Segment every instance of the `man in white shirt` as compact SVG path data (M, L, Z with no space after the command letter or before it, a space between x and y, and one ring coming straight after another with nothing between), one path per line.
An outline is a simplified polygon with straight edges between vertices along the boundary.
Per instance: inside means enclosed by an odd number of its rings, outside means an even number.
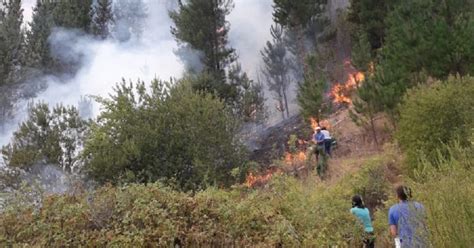
M332 138L329 132L326 128L327 127L322 127L321 130L321 132L324 136L324 145L326 154L331 157L331 152Z

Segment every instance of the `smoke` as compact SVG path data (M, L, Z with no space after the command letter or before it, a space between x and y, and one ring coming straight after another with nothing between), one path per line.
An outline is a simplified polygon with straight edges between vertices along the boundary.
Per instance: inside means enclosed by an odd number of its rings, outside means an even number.
M273 93L269 91L265 84L265 78L261 76L262 60L260 52L264 47L267 41L271 41L272 39L270 32L271 25L274 23L272 14L273 10L273 0L235 0L235 6L228 19L231 25L229 36L231 46L235 48L239 57L243 70L247 72L250 78L256 81L260 81L264 86L266 101L265 103L269 116L267 123L269 125L273 125L281 121L281 114L276 107L276 102L273 98ZM288 97L290 113L291 115L298 113L299 109L296 102L296 83L293 83L288 90Z
M146 0L146 7L147 16L144 20L142 36L136 39L130 39L124 42L115 39L97 40L90 36L75 30L55 29L49 39L50 44L55 56L59 58L67 64L73 64L79 68L76 74L69 78L60 78L49 75L37 79L38 82L45 82L46 89L29 101L44 101L52 106L59 103L81 107L84 102L84 96L95 95L106 97L112 92L113 88L122 78L135 81L139 79L149 83L153 78L167 79L172 78L179 78L187 68L200 68L199 53L190 49L179 50L176 42L170 32L171 21L168 15L169 10L176 7L176 1L170 0ZM231 46L236 49L243 69L257 82L261 64L260 50L264 47L266 41L271 39L269 30L272 23L272 0L235 0L235 7L229 18L231 29L229 36ZM27 112L27 99L16 103L15 117L0 130L0 146L9 143L12 134L18 123L25 119ZM31 21L32 9L37 0L23 0L25 24ZM100 106L93 101L91 108L86 115L96 116L100 111ZM266 94L268 109L274 110L276 105L268 92ZM187 58L185 65L179 58L183 56Z

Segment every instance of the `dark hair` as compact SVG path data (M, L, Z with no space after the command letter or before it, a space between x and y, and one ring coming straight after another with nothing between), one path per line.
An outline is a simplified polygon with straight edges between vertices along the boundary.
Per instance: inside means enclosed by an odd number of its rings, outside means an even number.
M321 130L327 130L327 128L326 127L322 127Z
M362 198L360 195L354 195L352 198L352 207L355 207L364 209L365 207L363 203Z
M396 188L396 193L398 198L403 201L409 200L412 196L411 193L411 189L405 186L401 185Z

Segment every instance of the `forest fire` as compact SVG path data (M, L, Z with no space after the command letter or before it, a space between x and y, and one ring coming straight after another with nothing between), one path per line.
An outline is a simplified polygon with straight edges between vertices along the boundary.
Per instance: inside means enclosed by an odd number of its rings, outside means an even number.
M283 159L283 165L279 167L272 167L263 173L258 175L254 172L250 172L247 176L244 185L249 188L252 188L265 185L277 174L290 173L303 169L307 166L307 162L310 157L307 152L307 148L311 142L303 139L296 139L296 147L297 151L293 152L286 152ZM318 122L316 118L310 118L311 127L314 130L319 126L330 128L330 124L328 120L323 120Z
M243 184L249 188L251 188L260 185L264 185L272 178L274 174L281 173L281 170L278 168L275 168L267 170L267 172L261 175L255 175L251 172L248 174L245 183Z
M347 73L348 71L347 80L343 83L337 83L331 88L330 94L333 98L334 103L351 105L352 103L350 96L355 89L364 81L365 75L361 72L355 70L350 61L346 61L345 64Z

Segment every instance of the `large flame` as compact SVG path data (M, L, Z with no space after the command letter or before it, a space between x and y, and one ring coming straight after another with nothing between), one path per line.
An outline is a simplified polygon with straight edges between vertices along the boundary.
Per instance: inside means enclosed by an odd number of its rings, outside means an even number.
M350 61L346 61L345 63L347 74L348 72L347 79L344 83L337 83L331 88L330 94L333 98L334 103L351 105L352 103L350 96L353 92L365 79L365 75L361 72L355 70Z

